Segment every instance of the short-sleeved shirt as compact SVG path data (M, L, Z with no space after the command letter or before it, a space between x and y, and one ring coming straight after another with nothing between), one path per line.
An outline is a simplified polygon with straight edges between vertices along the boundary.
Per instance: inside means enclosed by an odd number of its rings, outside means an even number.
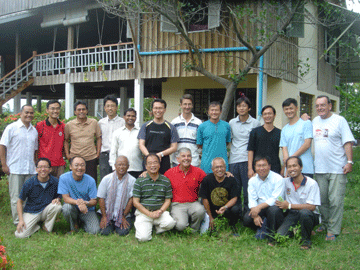
M133 198L139 198L141 203L144 207L150 211L154 211L159 210L164 203L166 199L172 199L172 190L170 180L163 175L159 174L159 175L156 181L152 180L148 174L146 174L146 177L141 177L136 180L134 185L133 194Z
M284 179L285 185L285 200L292 204L309 204L317 206L320 206L321 204L319 187L316 181L309 177L304 176L303 180L300 186L296 189L294 185L293 179L289 177ZM313 212L317 214L319 213L317 209Z
M209 203L212 216L215 217L217 216L216 210L218 210L223 206L229 201L237 196L238 192L238 187L235 178L231 177L226 177L222 182L218 182L215 177L213 173L211 173L204 178L200 188L199 196L203 199L207 199Z
M127 203L131 197L132 199L133 193L133 187L136 179L129 174L128 173L120 180L119 180L117 174L116 176L117 186L116 197L115 199L113 215L112 216L115 221L116 221L119 210L121 200L123 195L124 189L124 179L126 175L128 177L128 181L125 198L125 200ZM99 198L101 198L105 200L105 205L107 210L109 208L110 200L109 193L110 195L112 185L113 173L110 173L104 177L98 187L97 196Z
M344 117L332 113L332 114L328 119L323 119L318 116L313 119L313 128L315 152L315 173L321 174L326 173L343 174L343 168L347 163L347 158L344 147L344 144L348 142L356 142L347 122Z
M39 213L45 209L47 205L51 203L53 199L60 197L58 194L58 179L49 174L49 179L46 183L45 189L41 184L36 175L27 180L24 184L21 190L19 197L22 201L27 201L24 208L24 212L30 213L34 214Z
M256 119L249 115L248 119L245 122L241 122L239 116L230 120L229 124L231 129L231 135L232 139L231 143L230 152L229 164L244 162L248 162L248 151L247 151L250 133L252 129L260 126L260 122Z
M197 136L197 144L203 146L202 150L201 169L208 173L212 173L211 167L211 163L214 158L221 157L225 160L227 171L228 169L227 144L231 141L231 133L230 126L227 122L220 120L215 124L209 120L200 125L198 129Z
M65 127L65 140L68 140L70 137L71 142L70 153L70 157L79 156L83 157L87 161L92 160L96 158L97 152L94 141L95 138L101 138L101 131L97 121L94 119L87 117L86 122L82 123L75 119L68 122Z
M113 136L114 131L124 126L126 121L122 118L116 115L113 119L109 119L109 117L107 116L99 120L98 124L99 124L102 134L102 141L101 152L110 152L111 145L111 141Z
M172 168L166 171L165 176L170 180L172 187L173 193L173 197L172 202L186 203L187 202L195 202L198 198L198 194L200 185L202 181L206 174L203 170L197 167L191 165L189 169L186 174L180 169L180 165Z
M35 127L38 133L38 139L39 145L38 158L48 158L51 162L51 166L62 166L66 165L66 164L63 158L63 147L65 136L64 131L65 127L64 123L58 120L55 128L51 123L50 123L47 117L47 119L37 123Z
M10 170L10 174L18 174L22 175L29 174L36 174L35 167L34 158L35 152L38 148L38 134L35 128L30 124L28 128L24 125L20 118L17 121L8 125L5 129L2 135L1 139L0 144L5 146L7 151L6 154L6 163Z
M178 145L178 149L185 147L190 149L192 154L192 160L191 165L196 166L200 166L199 150L196 143L197 133L198 127L203 123L200 119L196 117L192 114L191 118L188 123L182 114L172 120L171 124L173 124L178 132L179 138ZM172 163L178 164L174 153L172 156Z
M259 155L262 156L268 156L271 161L271 170L279 174L281 170L281 165L279 157L279 146L280 140L281 130L275 127L269 133L263 126L259 126L261 127L254 128L250 133L248 148L248 151L254 151L254 158Z
M138 135L138 139L142 139L145 140L145 146L149 153L157 153L163 151L167 149L171 146L171 143L176 143L179 139L178 134L175 127L167 121L160 124L155 123L153 119L143 124L140 130Z
M74 179L71 171L61 175L59 180L58 193L62 195L67 194L73 199L77 200L78 199L82 199L86 201L90 201L92 199L97 199L97 194L96 183L94 179L90 175L84 174L81 180L77 181ZM93 207L88 208L89 211L95 211L95 206L91 206Z
M313 138L312 124L311 121L305 121L300 118L295 124L291 125L289 124L285 125L281 131L280 147L287 147L288 153L290 157L304 144L305 139ZM311 151L311 147L310 146L300 157L302 161L303 165L302 172L308 174L314 174L314 168L313 159Z
M253 208L262 203L266 203L270 206L275 205L275 201L281 196L284 200L284 193L285 185L282 176L272 171L271 170L265 180L262 180L257 174L249 180L248 185L249 208Z

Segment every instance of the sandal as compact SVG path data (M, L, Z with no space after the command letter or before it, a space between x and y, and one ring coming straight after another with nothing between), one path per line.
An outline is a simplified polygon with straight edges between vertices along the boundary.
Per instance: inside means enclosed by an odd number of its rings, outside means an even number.
M326 236L325 240L328 241L335 241L336 239L336 235L326 235Z
M309 250L311 247L311 245L303 245L299 248L302 250Z
M316 231L318 233L320 233L326 231L326 228L323 226L321 226L317 228Z

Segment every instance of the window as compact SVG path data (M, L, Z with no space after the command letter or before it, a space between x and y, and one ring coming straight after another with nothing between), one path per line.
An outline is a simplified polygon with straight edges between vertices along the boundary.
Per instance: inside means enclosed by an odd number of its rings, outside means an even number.
M285 31L285 35L289 37L305 38L304 37L304 30L305 32L304 25L304 4L302 4L302 5L298 7L297 12L295 13L293 18L290 23L286 28ZM285 1L279 1L278 13L280 17L278 21L278 28L280 29L283 25L288 17L287 8L282 5L287 5L290 10L294 9L298 3L292 0L284 2Z
M332 105L332 107L331 111L334 112L336 111L336 101L334 100L330 100Z
M313 98L313 95L306 94L304 93L300 93L300 115L307 113L312 119Z
M326 53L325 54L325 61L334 66L336 66L337 57L338 53L338 43L337 43L333 45L333 43L335 39L331 33L327 30L325 30L325 39L324 44L325 48L324 48ZM332 46L331 48L329 47Z

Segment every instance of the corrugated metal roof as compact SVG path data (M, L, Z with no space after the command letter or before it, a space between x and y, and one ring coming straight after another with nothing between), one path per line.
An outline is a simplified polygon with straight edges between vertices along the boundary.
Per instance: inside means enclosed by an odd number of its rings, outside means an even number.
M34 9L45 6L49 5L69 1L67 0L0 0L0 16L2 16L8 14L15 13L28 10Z

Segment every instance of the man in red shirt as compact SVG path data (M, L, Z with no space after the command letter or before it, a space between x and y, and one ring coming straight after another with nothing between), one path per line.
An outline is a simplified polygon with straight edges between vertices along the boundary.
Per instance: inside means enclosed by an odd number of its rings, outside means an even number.
M64 131L65 124L58 119L60 114L61 105L59 101L55 100L49 100L46 106L46 111L48 115L47 119L37 123L35 127L38 133L38 140L39 144L38 151L38 158L47 158L51 161L52 169L51 174L57 178L59 178L61 174L63 174L66 164L63 158Z
M180 231L183 231L189 224L189 216L191 220L190 227L196 231L198 231L205 214L205 208L198 200L198 192L201 183L206 174L202 169L191 165L192 157L191 150L185 147L179 149L176 154L176 157L179 165L166 171L165 176L170 180L173 191L173 197L171 207L171 216L176 220L176 224L175 228Z

